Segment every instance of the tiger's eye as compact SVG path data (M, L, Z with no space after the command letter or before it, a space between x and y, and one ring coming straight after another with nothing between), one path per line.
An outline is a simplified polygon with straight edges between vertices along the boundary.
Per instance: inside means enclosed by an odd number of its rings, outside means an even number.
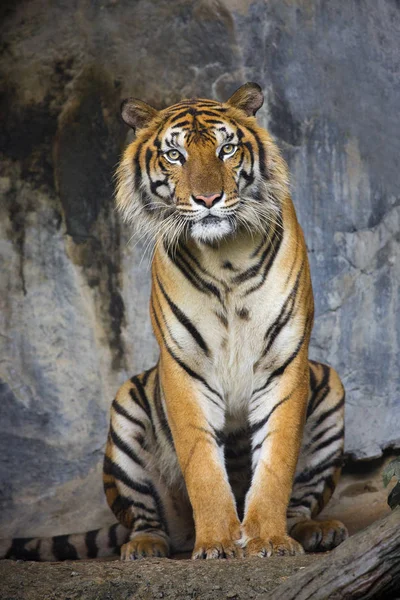
M235 146L232 144L226 144L221 148L222 154L228 155L231 154L235 151Z
M170 160L175 161L179 160L179 159L181 155L179 151L175 150L171 150L167 152L166 151L166 155Z

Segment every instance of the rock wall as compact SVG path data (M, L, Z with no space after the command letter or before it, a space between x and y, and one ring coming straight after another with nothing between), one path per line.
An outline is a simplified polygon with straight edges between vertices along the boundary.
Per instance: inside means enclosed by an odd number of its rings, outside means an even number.
M63 1L24 0L2 3L0 17L3 24L0 63L1 100L0 165L1 258L0 519L1 535L43 535L76 531L114 521L104 502L100 475L110 401L124 378L154 364L158 353L148 318L149 267L143 246L130 241L131 233L120 223L114 211L112 174L128 135L118 115L119 100L131 94L160 107L192 95L225 99L242 83L251 79L262 84L267 99L259 118L279 142L291 169L295 202L308 244L316 299L316 317L311 356L328 361L338 369L347 387L347 452L357 458L379 456L384 448L400 444L399 355L400 198L398 185L400 146L398 131L400 6L396 0L332 1L286 0L174 0L83 0Z

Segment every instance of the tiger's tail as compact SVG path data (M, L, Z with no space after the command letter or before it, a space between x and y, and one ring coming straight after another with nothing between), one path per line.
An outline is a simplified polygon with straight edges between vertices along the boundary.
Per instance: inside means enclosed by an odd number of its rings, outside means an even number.
M129 539L129 531L118 523L111 526L76 534L62 535L51 537L39 537L0 539L0 559L8 559L34 561L55 561L89 559L111 556L119 553L120 546Z

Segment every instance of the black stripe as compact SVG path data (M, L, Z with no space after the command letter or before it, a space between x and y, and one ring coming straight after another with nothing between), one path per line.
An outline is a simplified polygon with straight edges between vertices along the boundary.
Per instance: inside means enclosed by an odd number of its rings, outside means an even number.
M130 381L134 384L136 388L139 393L141 401L142 401L142 408L144 409L150 420L152 422L151 408L144 388L138 377L139 376L133 376ZM135 397L135 401L137 401L136 395L132 396L132 394L133 390L131 388L130 393L131 397Z
M310 387L310 396L307 408L306 416L306 420L310 416L313 410L314 397L316 384L317 379L315 374L314 371L310 365L309 369Z
M160 300L159 295L159 291L153 285L151 300L154 306L154 301L157 301L158 308L161 315L165 330L168 332L170 338L174 343L174 345L182 351L183 348L180 342L174 336L163 309L163 305Z
M312 408L312 414L314 414L318 408L324 401L327 397L331 391L331 389L329 385L327 385L320 395L315 397L314 400Z
M269 175L266 168L265 150L260 138L255 130L250 127L246 125L247 130L254 136L256 142L258 153L259 165L260 173L263 179L269 179Z
M195 116L202 116L206 115L208 116L217 117L219 116L218 113L225 113L228 109L221 106L217 106L213 109L218 112L217 113L217 114L208 110L204 110L197 111L197 115ZM207 118L206 121L207 123Z
M236 448L234 449L227 446L225 448L225 459L228 461L233 460L231 461L235 461L241 458L246 457L251 453L250 445L248 445L242 448Z
M142 385L145 387L151 374L152 373L156 370L157 366L157 363L155 366L145 371L142 375Z
M250 428L246 427L245 428L241 428L228 433L226 437L226 442L228 445L231 444L235 444L236 447L238 443L239 444L244 442L248 444L249 442L249 429Z
M317 489L320 485L322 483L326 484L326 483L328 479L332 479L331 475L328 476L324 475L317 480L310 483L305 483L301 485L301 490L305 490L308 488L315 489L313 488ZM294 490L297 491L299 490Z
M298 354L305 340L307 333L309 318L306 319L305 327L302 338L300 339L296 348L293 352L283 364L274 371L272 373L268 378L265 384L259 388L253 391L253 396L257 393L266 389L273 380L283 374L286 369L290 364L294 360Z
M155 195L160 198L162 198L162 197L159 193L158 195L157 189L158 185L152 180L151 167L150 163L154 153L153 152L149 147L147 147L145 155L145 162L147 175L149 179L151 192Z
M115 398L112 404L112 410L113 410L128 420L133 424L136 425L146 431L146 428L143 422L133 417L118 403L116 399Z
M254 156L253 147L251 143L246 141L243 145L247 148L248 152L249 152L251 161L250 172L248 173L243 170L242 169L241 174L246 181L245 187L249 187L254 181L255 177L254 176Z
M319 364L322 368L323 372L323 376L319 384L316 386L314 391L316 394L328 385L330 372L330 367L322 363Z
M186 246L182 246L181 248L181 252L185 253L185 254L196 266L202 274L209 278L213 279L218 282L217 283L221 284L222 282L211 274L207 269L205 269L198 259L190 251Z
M309 496L306 495L299 499L291 499L289 505L288 509L296 507L304 506L306 508L311 509L312 505L311 501L304 499Z
M226 328L228 328L229 323L226 315L217 311L216 310L215 314L220 321L224 326Z
M275 231L274 238L272 242L272 251L269 256L267 260L259 283L256 284L246 291L245 295L248 295L256 291L263 285L274 262L278 254L282 242L283 236L281 231ZM275 244L275 240L277 240Z
M155 502L157 510L157 514L159 518L161 524L161 528L164 530L167 535L169 535L169 530L166 519L165 514L164 506L158 493L153 484L148 480L147 483L152 492L152 496Z
M293 314L294 304L294 298L292 304L287 312L287 305L284 305L280 314L275 322L270 327L266 334L268 340L267 344L262 353L262 357L266 356L274 343L276 339L281 332L284 327L286 326Z
M204 393L204 398L208 399L209 400L219 408L221 408L221 405L217 402L211 397L208 394ZM220 395L219 397L222 399L222 398ZM214 393L216 393L215 391Z
M173 128L189 126L191 125L191 122L189 120L185 119L182 119L184 120L178 122L173 125Z
M270 435L273 432L268 432L265 436L262 441L255 446L254 445L253 452L254 453L259 450L260 450L262 446L266 440Z
M166 177L162 180L159 179L154 181L150 179L150 186L152 193L156 195L164 200L164 202L167 202L167 199L163 196L162 195L157 193L157 189L160 187L164 186L168 186L169 179Z
M339 457L337 453L341 451L337 449L331 453L324 461L313 468L304 470L303 472L296 476L294 484L307 483L311 481L315 476L320 474L327 470L330 470L337 467L342 465L343 458L340 453Z
M154 394L154 403L159 421L162 429L167 438L168 441L172 447L174 446L172 433L169 424L167 420L162 402L161 395L159 376L158 372L157 374L155 383Z
M153 302L151 302L151 305L153 312L154 317L159 330L166 348L171 357L177 362L186 373L195 379L199 381L210 391L222 400L222 396L214 389L210 386L204 378L194 371L175 354L166 341L165 337L155 310ZM214 400L213 402L218 406L220 406Z
M187 142L187 146L190 146L192 142L201 140L205 140L214 143L215 141L215 137L213 133L205 126L199 126L198 122L194 121L192 130L189 131L186 138Z
M154 526L159 526L159 522L158 519L150 517L144 514L140 513L133 518L132 523L134 525L140 521L145 521L147 524L147 526L152 523L156 525ZM136 526L135 529L136 531Z
M56 559L61 561L64 560L78 560L79 558L78 554L75 547L69 542L69 535L60 535L52 538L52 551Z
M185 261L180 260L176 255L177 253L172 254L169 250L165 244L164 248L168 255L170 259L180 270L183 274L190 282L196 289L203 293L208 293L208 290L201 283L197 281L194 275L192 274L188 265L185 266Z
M158 276L157 277L157 281L160 288L167 302L175 316L178 320L187 330L192 336L199 346L208 357L210 352L208 347L204 339L200 333L191 321L171 299L168 295L163 286Z
M219 301L222 302L221 294L219 289L213 284L207 281L200 277L198 273L195 273L193 269L183 256L181 252L177 251L174 255L166 248L165 248L171 261L175 264L192 284L200 291L204 293L211 293L218 298Z
M187 108L187 106L198 105L204 105L208 107L209 105L217 106L221 105L217 101L209 99L201 98L191 98L187 99L183 99L168 109L165 110L170 110L174 112Z
M240 173L240 174L246 182L245 184L245 188L250 186L254 181L254 176L253 172L247 173L243 168Z
M298 253L299 247L300 249L300 244L297 243L295 246L295 252L292 264L286 278L285 283L286 284L290 279L297 260ZM299 236L299 224L297 220L296 221L296 230L294 233L294 238L296 239L301 236Z
M148 513L157 515L157 510L148 507L141 502L127 498L120 494L119 494L113 503L112 507L111 507L114 514L118 514L120 512L125 512L132 507L147 511Z
M143 532L147 531L148 532L153 531L157 532L158 530L157 526L151 525L151 523L149 522L136 526L134 526L133 529L134 532Z
M117 433L114 429L112 425L110 425L110 436L112 441L117 448L143 469L146 467L143 462L136 453Z
M224 121L220 119L214 118L206 118L204 122L208 125L214 125L218 126L218 130L227 133L226 127L224 125ZM227 138L232 139L234 134L229 134L231 135Z
M118 541L117 538L117 529L119 526L118 522L109 528L108 535L108 547L114 549L118 549L119 547Z
M319 433L315 435L311 438L311 441L307 444L309 448L312 447L313 444L319 440L329 431L333 428L336 427L336 423L333 424L325 428Z
M270 244L270 240L269 240L266 238L262 238L260 243L259 244L252 253L250 257L251 258L255 258L261 250L263 247L265 243Z
M140 163L140 154L143 144L142 142L137 148L136 153L133 159L133 162L135 166L135 173L134 177L135 187L136 191L139 191L141 184L142 175Z
M266 247L263 252L258 262L250 267L245 271L242 272L238 275L233 278L233 282L237 284L241 283L256 276L257 276L273 246L273 239Z
M212 432L211 431L203 430L212 437L219 447L221 447L226 443L227 437L227 436L223 430L218 430L213 428L211 424L209 423L210 428L211 426Z
M332 495L334 491L336 486L333 478L332 475L329 475L325 480L325 487L328 488L331 492Z
M344 435L344 428L341 428L340 431L323 441L314 448L312 448L312 452L315 453L325 448L335 441L342 440Z
M180 111L176 114L174 110L174 112L170 118L168 122L168 127L171 127L175 122L187 117L188 115L192 116L194 120L198 117L210 116L216 119L220 118L220 113L226 112L227 108L215 106L211 107L217 112L212 112L211 110L199 108L200 109L195 108L192 106L185 106L181 109L177 109Z
M301 264L294 286L285 301L278 317L266 332L264 339L268 341L267 345L263 352L262 356L267 355L276 339L282 330L289 321L293 314L300 281L300 277L303 270L304 263Z
M121 495L117 495L111 506L112 511L120 522L123 523L128 529L130 526L130 518L131 520L130 510L132 506L132 501L125 497Z
M154 205L152 199L147 193L145 190L140 189L138 192L140 197L141 203L146 211L153 214L154 212Z
M341 408L343 407L345 399L343 395L342 397L338 403L330 409L322 413L318 418L314 426L313 425L313 429L315 429L324 421L336 412Z
M135 481L118 465L107 456L105 456L104 463L104 473L112 476L134 491L152 497L157 509L157 514L161 522L163 528L168 534L168 529L165 517L164 508L159 495L151 481L146 479L144 483L141 483Z
M250 426L250 431L252 435L255 433L265 425L268 421L271 416L275 411L277 408L290 399L291 395L290 393L289 395L284 398L275 404L274 406L266 416L261 420L255 423Z
M116 479L120 481L125 485L134 491L142 494L151 496L152 492L148 485L140 483L134 480L118 465L107 456L105 456L104 461L104 473L107 475L112 475Z
M319 384L315 387L316 378L314 374L314 380L310 380L310 385L312 393L308 406L307 411L307 417L310 416L314 412L316 408L326 396L330 389L328 385L329 380L330 368L326 365L321 363L323 371L323 376ZM327 386L326 394L325 392L321 400L316 404L317 397L320 391ZM310 368L310 372L312 371Z
M310 376L310 387L313 392L314 390L314 389L316 385L316 376L312 368L310 367L309 366Z
M36 538L13 538L11 545L4 557L6 559L22 560L31 561L40 561L40 540L38 540L36 544L36 548L32 549L25 548L24 546Z
M235 268L230 261L224 261L223 265L222 263L222 268L228 270L233 271L237 270Z
M96 530L88 531L85 536L85 541L87 549L87 557L90 558L97 558L98 552L98 547L96 541L97 536L99 531L99 529Z

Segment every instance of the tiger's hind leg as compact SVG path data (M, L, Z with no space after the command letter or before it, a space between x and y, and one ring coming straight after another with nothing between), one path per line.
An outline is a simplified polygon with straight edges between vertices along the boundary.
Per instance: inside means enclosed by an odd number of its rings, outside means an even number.
M341 472L344 443L344 389L337 373L328 366L310 361L310 392L305 429L290 502L288 510L288 532L295 539L309 552L330 550L340 544L348 535L346 528L340 521L318 521L314 520L328 502L333 493Z
M129 539L121 548L121 560L131 560L147 557L167 556L173 551L191 550L194 543L194 528L191 507L186 493L161 399L157 367L127 381L120 389L111 407L111 418L104 465L104 485L108 503L120 522L130 531Z

